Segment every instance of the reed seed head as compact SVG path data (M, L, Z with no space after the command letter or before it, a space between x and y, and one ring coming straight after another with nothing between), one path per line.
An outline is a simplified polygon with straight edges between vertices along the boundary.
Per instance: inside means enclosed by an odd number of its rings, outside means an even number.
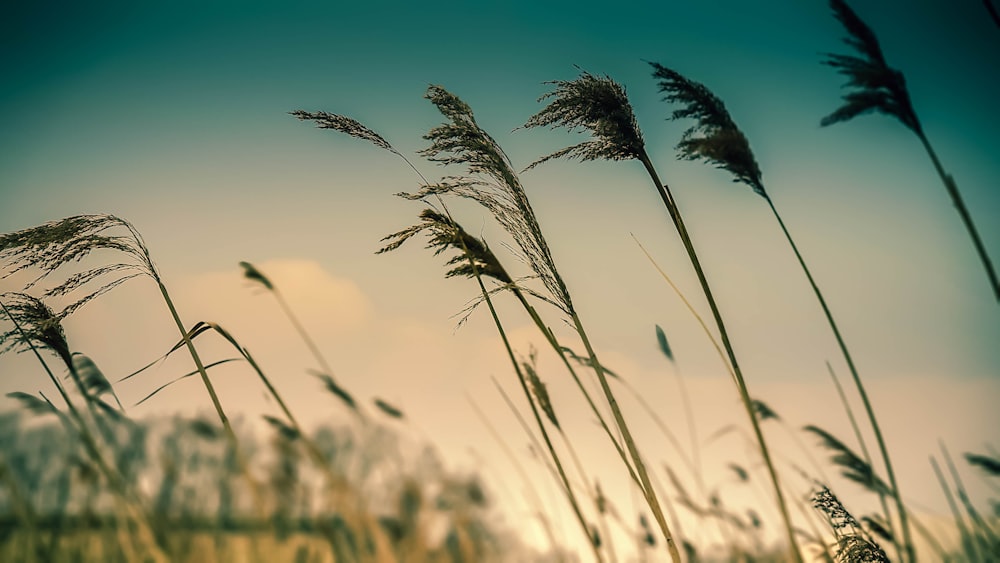
M758 194L766 197L759 168L746 137L736 125L722 101L705 86L657 63L651 62L654 71L653 75L658 81L660 92L665 93L664 101L683 106L672 113L671 119L693 119L696 123L685 131L677 147L680 157L686 160L702 160L731 173L734 177L734 181L748 185Z
M239 264L244 271L244 277L249 280L258 283L268 290L273 291L274 287L271 281L252 264L242 260Z
M965 453L964 456L967 462L971 465L978 467L987 474L996 477L1000 477L1000 459L980 454L969 453Z
M13 351L22 352L30 350L32 345L38 348L53 351L67 367L73 365L72 354L61 323L62 318L40 299L24 293L5 293L0 298L4 306L0 311L0 319L9 319L15 326L0 335L0 354Z
M381 240L388 243L376 252L380 254L395 250L419 232L426 232L428 237L427 248L434 249L434 256L450 250L460 253L448 260L447 265L453 267L446 273L446 277L474 277L475 273L470 262L470 257L480 275L494 278L505 285L513 282L511 278L485 242L471 235L458 224L443 214L429 208L419 214L420 222L401 231L388 235Z
M865 537L863 529L857 521L830 490L824 486L812 496L813 506L823 512L834 531L837 541L836 563L888 563L889 559L881 548L874 540Z
M896 117L903 125L918 134L922 134L921 126L912 105L903 74L887 64L876 36L872 29L856 14L844 0L831 0L830 4L835 16L845 28L849 35L844 42L855 50L860 56L829 54L822 63L834 68L848 79L844 87L849 90L843 97L845 104L821 120L822 127L850 120L859 115L872 112L881 113Z
M639 159L644 153L644 142L625 88L607 76L596 76L584 70L577 79L570 81L553 81L546 83L554 85L555 89L539 98L539 102L550 100L547 106L528 120L524 127L564 127L571 131L582 129L591 132L591 139L555 152L532 163L526 170L552 159L564 157L580 159L584 161L601 159L612 160Z
M315 123L317 128L334 130L348 135L352 137L368 141L380 148L393 152L396 150L380 135L354 119L341 115L328 113L324 111L310 112L303 110L295 110L288 113L302 121L311 121Z
M753 410L760 421L769 420L767 419L781 420L777 413L761 400L753 399L751 402Z
M420 153L430 160L448 165L465 164L469 177L450 177L437 184L424 186L418 194L399 194L410 199L419 199L432 195L450 195L470 199L485 207L511 236L522 253L522 258L542 282L550 296L547 300L569 315L573 309L571 299L563 281L557 272L554 261L524 189L507 156L494 139L478 125L469 105L440 86L430 86L426 96L449 121L434 128L424 137L432 143Z
M539 406L548 419L557 429L561 429L559 422L554 411L554 408L546 386L537 373L534 356L532 355L531 359L526 361L522 361L522 370L528 386Z
M392 418L400 419L404 419L404 414L401 410L394 406L379 398L375 398L374 401L375 406L386 415Z

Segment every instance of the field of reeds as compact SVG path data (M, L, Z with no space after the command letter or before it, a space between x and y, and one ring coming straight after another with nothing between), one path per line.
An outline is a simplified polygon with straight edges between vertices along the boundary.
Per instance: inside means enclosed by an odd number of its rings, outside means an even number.
M988 443L981 450L950 452L945 442L926 455L949 512L941 515L918 505L897 477L899 468L869 389L870 378L852 353L857 341L837 320L852 304L829 300L809 249L801 247L763 173L753 144L712 87L661 62L648 62L649 82L628 89L655 88L662 95L663 115L685 127L676 144L676 159L707 164L752 195L780 233L783 247L796 263L795 280L810 295L816 318L837 356L816 358L830 391L820 403L851 431L837 434L808 420L788 420L758 393L730 328L736 323L719 291L737 281L712 274L697 235L704 232L677 196L664 150L649 147L625 86L610 76L579 69L576 78L548 82L536 113L510 128L547 130L566 147L517 164L477 118L480 111L443 86L431 85L424 96L440 115L440 123L422 134L424 148L411 156L362 119L318 108L290 109L288 116L329 136L385 154L412 178L394 203L414 209L414 218L378 241L377 254L425 253L453 287L464 287L472 297L449 323L487 322L506 362L503 372L470 373L469 378L490 378L509 415L503 423L480 408L481 397L466 398L476 418L455 423L478 427L514 470L497 480L486 462L467 470L451 468L389 388L374 396L358 394L351 373L341 369L266 268L236 258L232 270L280 311L283 325L267 329L293 334L307 355L286 361L314 366L298 374L327 402L328 422L315 426L241 340L242 327L189 317L156 262L156 251L128 219L107 213L75 215L0 235L0 353L32 357L39 383L7 395L19 408L0 415L0 562L185 561L226 562L621 561L941 561L984 562L1000 560L1000 456ZM669 325L650 327L646 335L672 376L671 414L599 348L588 314L588 300L614 301L617 295L591 295L561 268L561 252L533 205L546 194L529 188L532 171L557 168L565 160L596 161L652 188L670 239L685 259L664 264L633 235L640 256L661 281L661 292L640 299L677 301L726 374L742 423L700 427L700 405L688 388ZM958 183L936 152L903 75L884 55L876 32L844 0L830 0L832 15L843 27L843 47L818 61L844 78L840 104L815 120L823 126L849 128L856 119L889 119L913 137L953 208L940 209L962 233L964 267L982 278L981 307L995 312L1000 296L992 245L976 226L992 218L966 206ZM74 333L64 327L78 311L111 298L124 285L147 284L175 332L147 364L112 376L74 346ZM208 396L211 412L136 419L129 411L179 389ZM248 421L234 398L220 392L214 375L234 368L264 396L273 413ZM742 448L722 463L704 451L725 437L736 437ZM140 380L156 382L136 400L123 401L120 388ZM596 468L580 450L602 442L607 463ZM596 251L584 260L595 273L605 267ZM572 401L586 422L561 410ZM512 501L527 508L510 519ZM978 499L969 490L995 492Z

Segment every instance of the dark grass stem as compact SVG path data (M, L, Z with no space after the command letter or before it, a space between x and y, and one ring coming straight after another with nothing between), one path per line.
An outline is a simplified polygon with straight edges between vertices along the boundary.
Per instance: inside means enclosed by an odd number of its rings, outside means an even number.
M159 278L155 276L161 294L181 335L187 349L193 360L218 416L222 424L226 435L234 450L234 457L249 487L253 504L259 516L264 514L263 502L257 481L253 477L249 469L249 465L230 422L223 408L217 393L209 377L202 361L191 339L189 333L184 326L165 286Z
M963 550L969 562L976 562L981 561L974 540L956 503L951 489L934 456L930 456L930 462L946 499L960 535Z
M523 465L514 453L507 442L474 400L466 392L466 398L480 420L511 462L520 477L531 497L534 505L535 513L552 548L558 551L559 545L554 535L551 523L543 511L544 504L532 480L528 475Z
M571 320L584 345L600 384L628 450L641 483L641 489L663 534L672 561L679 563L681 559L679 551L671 533L664 514L651 483L647 470L616 399L611 389L605 372L590 342L586 332L579 318L575 311L571 311Z
M823 295L795 243L770 197L764 197L778 222L798 261L821 307L841 351L863 403L884 463L896 506L903 535L902 541L908 553L908 560L915 561L915 556L912 547L906 511L898 485L887 446L870 400L846 343ZM894 542L899 550L899 542L894 534ZM878 491L884 505L884 492ZM892 528L892 519L887 517L887 521Z
M836 19L843 25L849 36L845 41L857 54L850 55L829 53L823 62L848 79L846 85L847 92L843 94L844 104L838 109L821 120L821 125L825 126L848 121L865 113L878 113L895 118L918 137L932 162L937 173L959 214L972 240L979 258L985 270L996 301L1000 304L1000 284L996 271L953 179L944 169L929 141L914 107L902 72L889 66L874 30L843 0L830 0L830 6ZM985 0L990 15L995 18L996 14L989 0ZM909 533L904 524L903 533L908 539Z
M826 361L826 366L837 391L839 397L847 415L866 464L872 467L872 460L859 426L842 387L837 376L830 363ZM890 532L892 536L898 559L903 560L902 549L898 535L895 530L895 525L890 512L887 499L884 491L880 490L878 492L881 508ZM855 379L856 386L861 379Z
M647 154L643 148L638 157L646 169L663 202L671 216L674 225L684 245L709 305L727 355L741 400L750 419L753 430L774 489L776 500L784 522L786 538L789 542L789 549L795 561L802 563L802 558L798 546L787 505L780 485L778 476L758 420L753 408L750 396L722 317L686 227L668 186L661 182Z
M540 415L534 398L531 394L523 377L519 377L537 426L538 426L550 458L555 466L554 474L569 502L576 518L581 527L581 531L594 554L596 561L603 562L604 558L596 542L591 538L589 526L581 510L572 485L548 434ZM493 382L509 408L515 416L525 432L538 449L542 449L534 434L512 401L494 377ZM521 376L520 369L518 375Z
M142 504L141 500L122 478L104 458L86 421L44 359L36 346L27 335L21 325L0 298L0 307L22 337L44 370L66 404L87 453L107 480L115 494L115 503L119 511L136 524L134 528L130 527L130 533L138 535L144 549L148 551L145 555L157 562L164 561L166 557L159 548L150 522L150 518ZM126 546L134 552L135 547L128 540Z
M1000 304L1000 281L988 253L954 180L952 176L945 171L936 153L922 130L917 130L916 133L932 162L935 169L972 240L978 256L985 270L996 300Z
M550 454L553 458L575 513L589 539L589 531L580 511L574 494L559 460L525 381L523 373L515 357L502 324L495 310L490 293L486 288L479 268L463 237L455 232L455 237L461 250L466 257L472 273L476 279L484 301L488 307L522 387ZM525 309L551 346L557 351L594 412L628 468L631 476L635 479L635 474L619 444L614 438L599 411L569 363L568 359L558 342L516 284L510 284L512 289ZM338 126L332 127L356 137L366 139L398 156L415 172L425 186L430 185L420 171L403 155L396 150L382 137L362 126L363 135L357 134L357 129L352 127L350 131ZM440 193L435 192L434 197L452 226L458 227ZM659 512L658 520L661 524L668 544L672 546L669 533L662 515L662 511L654 509L654 513ZM601 560L600 553L594 542L590 541L596 556ZM648 477L644 489L649 491ZM679 555L673 560L679 563ZM315 119L318 114L314 114L310 119ZM677 549L672 548L672 557ZM477 131L485 137L485 132ZM646 492L647 502L650 493ZM640 480L643 473L640 469ZM599 372L602 379L603 373Z

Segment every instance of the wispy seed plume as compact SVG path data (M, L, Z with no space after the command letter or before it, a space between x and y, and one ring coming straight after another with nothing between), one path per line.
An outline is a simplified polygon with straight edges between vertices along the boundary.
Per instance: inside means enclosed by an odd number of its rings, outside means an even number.
M758 195L766 196L759 168L746 137L736 125L721 99L714 95L707 87L655 62L650 62L654 70L653 76L658 80L660 92L666 94L664 101L683 106L672 113L671 119L693 119L696 123L686 130L677 146L680 157L687 160L703 160L732 174L735 182L743 183L751 187Z
M921 134L921 126L911 102L903 74L887 64L875 33L850 7L844 0L831 0L830 5L836 18L842 23L849 35L844 42L855 50L860 56L828 54L824 64L834 68L848 79L845 88L849 90L843 97L845 104L821 120L821 125L825 126L850 120L859 115L874 112L894 116L906 127L917 133Z
M354 119L341 115L328 113L324 111L310 112L303 110L295 110L288 113L302 121L311 121L315 123L317 128L335 130L353 137L368 141L380 148L394 152L395 151L385 138Z
M539 98L539 102L550 100L545 108L530 118L523 127L528 128L535 127L566 128L571 131L581 129L591 132L592 139L567 147L533 162L526 170L552 159L565 157L583 160L622 160L637 159L644 151L644 142L631 105L628 100L625 88L607 76L596 76L584 70L577 79L570 81L552 81L546 83L554 85L555 89Z
M471 235L458 224L443 214L428 208L419 213L420 222L398 232L388 235L381 240L388 243L376 252L379 254L395 250L418 233L425 232L428 237L427 248L433 249L436 256L450 249L459 253L450 258L446 264L452 268L446 273L446 277L474 277L474 272L469 262L469 254L474 261L476 268L481 275L491 277L505 284L512 283L512 279L486 244L480 239Z

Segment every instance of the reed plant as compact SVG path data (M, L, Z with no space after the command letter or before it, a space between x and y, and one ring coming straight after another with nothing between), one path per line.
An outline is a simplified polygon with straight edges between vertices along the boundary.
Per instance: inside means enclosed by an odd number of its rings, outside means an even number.
M41 270L38 276L25 286L26 291L67 265L79 261L92 254L102 251L109 251L123 260L93 267L70 275L63 282L43 293L47 297L66 296L78 291L83 293L57 315L63 319L82 306L133 278L146 277L154 281L196 367L215 410L229 437L235 445L236 439L217 393L193 344L140 232L128 221L109 214L79 215L0 236L0 261L5 267L4 278L29 269Z
M432 144L421 153L428 159L446 164L460 164L466 167L467 175L425 187L412 197L421 198L434 194L470 199L482 205L515 241L524 261L545 288L544 300L559 309L569 320L585 347L632 462L634 471L641 483L641 489L663 535L672 560L679 561L680 556L648 476L644 463L573 303L568 290L556 267L553 257L519 178L507 156L494 139L477 124L471 109L465 102L442 88L431 86L427 96L450 121L432 130L425 136Z
M546 291L534 290L522 282L530 278L512 279L485 243L467 234L453 219L441 196L446 193L462 192L460 196L473 198L498 215L503 206L497 199L490 203L473 195L469 185L460 186L463 179L451 177L436 185L429 184L416 167L381 136L353 119L335 114L298 110L291 113L300 119L314 121L319 128L336 130L370 142L401 157L423 182L423 188L417 193L399 193L405 198L427 202L432 198L438 205L420 212L421 222L385 238L389 243L378 252L393 251L414 235L423 231L428 232L430 239L429 247L438 255L450 246L459 253L447 262L453 268L446 273L446 277L461 276L478 277L482 294L465 310L460 325L480 303L489 303L496 324L500 327L489 298L492 294L507 291L512 292L552 348L556 351L634 480L638 483L639 479L631 465L629 459L567 357L566 350L529 301L529 297L566 310L555 296L564 292L552 275L533 275L546 281ZM453 149L464 150L461 144L467 142L473 151L480 150L489 153L483 160L492 161L492 166L508 169L497 173L501 177L517 179L503 153L490 136L476 126L470 108L442 88L431 86L427 96L445 115L454 119L452 124L440 127L427 136L431 140L436 133L439 139L452 135ZM519 231L515 225L520 204L512 202L516 196L509 201L502 223L509 233L519 232L514 238L526 250L525 255L534 257L533 268L547 268L545 255L548 251L543 238L540 243L524 232L531 232L531 226ZM479 278L484 275L500 285L488 291ZM466 116L475 129L464 130L455 116ZM434 159L446 143L423 152L425 156ZM472 173L478 173L491 167L480 163ZM442 106L454 105L450 110Z
M784 524L790 553L796 561L801 561L790 517L767 444L752 409L750 396L721 314L685 223L668 185L661 181L648 153L633 110L624 88L612 79L584 72L574 81L553 81L554 89L539 100L548 102L547 106L528 120L524 127L559 127L590 132L591 138L536 160L528 169L553 159L565 157L583 160L637 160L642 163L670 216L694 269L719 331L742 403L751 422L761 454L768 469Z
M858 116L869 113L879 113L895 118L918 138L958 213L970 237L987 276L996 301L1000 304L1000 281L988 253L953 177L946 171L932 146L913 106L903 73L889 65L884 55L876 34L844 0L830 0L830 6L836 19L843 25L849 36L843 41L855 51L858 55L828 54L823 63L847 78L846 87L848 91L843 96L844 104L821 120L822 126L849 121ZM992 16L996 12L986 0Z
M758 164L746 136L735 123L721 99L704 85L690 79L671 69L657 63L651 63L661 92L666 94L665 101L682 106L673 112L672 119L693 119L696 123L685 131L677 148L680 159L699 160L731 173L735 182L748 186L767 203L792 250L821 308L841 351L863 403L881 452L892 490L877 489L890 529L894 528L886 503L886 496L895 498L902 530L902 544L896 543L898 551L910 542L906 512L902 502L888 450L868 395L852 356L825 297L767 190Z

